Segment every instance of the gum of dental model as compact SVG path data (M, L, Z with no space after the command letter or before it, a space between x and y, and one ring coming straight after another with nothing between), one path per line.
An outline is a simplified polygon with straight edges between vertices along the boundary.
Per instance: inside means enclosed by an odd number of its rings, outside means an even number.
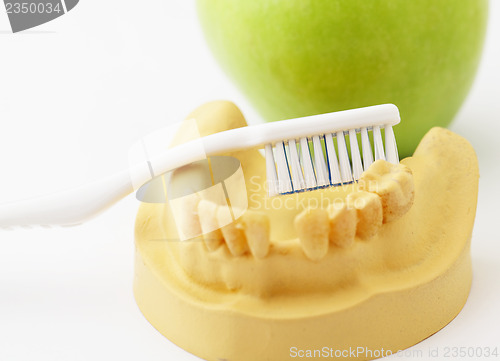
M315 209L309 208L302 212L295 218L294 223L303 251L310 260L314 261L318 261L325 257L328 251L329 231L329 220L327 210L320 208Z
M248 192L249 210L265 216L269 219L269 250L264 258L257 258L246 239L248 251L235 257L224 243L209 252L202 235L186 242L150 242L159 239L175 239L177 235L175 217L170 204L141 204L136 221L136 252L134 292L139 307L148 320L164 335L177 345L206 360L212 361L227 360L248 361L263 360L284 361L290 359L290 347L301 349L320 349L326 345L336 350L355 349L362 345L371 350L403 350L432 335L452 320L460 311L467 299L471 283L470 237L473 226L477 199L478 169L474 150L465 139L445 129L433 128L422 140L414 155L400 162L411 170L415 190L414 202L404 216L382 225L376 234L367 242L354 240L348 247L329 246L326 255L315 263L306 256L294 225L295 218L308 207L327 209L331 232L336 216L331 214L329 204L347 202L348 195L361 191L358 184L276 197L273 204L266 196L265 179L265 160L257 150L250 150L229 154L240 160ZM226 102L212 102L197 109L189 118L196 118L201 136L246 125L243 116L233 104ZM180 143L194 136L183 132L179 137ZM246 237L244 223L239 223L242 239ZM204 221L198 204L199 223L203 226ZM356 358L344 358L360 360L370 359L367 354Z
M399 218L407 212L413 203L414 197L414 186L412 173L410 169L403 164L393 164L382 160L378 160L370 166L368 170L363 173L359 181L359 189L378 194L381 197L383 210L383 222L387 223Z

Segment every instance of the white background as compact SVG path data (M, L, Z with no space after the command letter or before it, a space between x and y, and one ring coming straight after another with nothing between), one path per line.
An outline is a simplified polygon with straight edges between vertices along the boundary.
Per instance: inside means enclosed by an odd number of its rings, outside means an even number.
M82 0L78 6L65 16L30 31L12 35L4 9L0 4L0 203L57 191L91 181L127 167L127 152L133 141L171 121L180 120L199 104L213 99L229 99L238 104L251 123L261 120L218 67L205 45L192 1L162 1ZM0 232L0 360L178 360L198 360L165 339L144 318L135 304L132 293L133 265L133 224L138 203L134 197L129 197L98 218L80 227L67 229ZM412 348L423 351L423 357L414 358L426 361L428 348L455 346L479 346L500 347L500 246L499 225L500 133L500 0L492 0L488 33L483 59L473 88L451 128L471 141L479 156L481 175L479 201L472 243L474 282L468 302L458 317L442 331Z

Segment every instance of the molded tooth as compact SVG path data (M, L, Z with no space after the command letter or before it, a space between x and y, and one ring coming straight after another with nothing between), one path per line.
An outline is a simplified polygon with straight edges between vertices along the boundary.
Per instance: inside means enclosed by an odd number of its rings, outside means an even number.
M209 251L214 251L222 244L224 239L216 218L218 205L210 201L206 200L201 200L198 205L198 213L200 221L201 229L203 233L203 239L206 246Z
M344 202L340 205L333 204L329 206L328 211L330 223L329 241L337 246L346 248L351 246L354 242L356 233L357 222L358 222L356 210L353 208L348 208Z
M359 189L378 194L381 198L383 210L383 222L386 223L396 220L405 214L412 206L414 199L414 187L413 176L410 168L402 164L392 164L382 160L378 160L372 164L366 172L360 177Z
M354 193L350 193L347 197L347 206L356 210L358 220L356 234L359 238L365 240L371 238L378 232L382 225L383 216L382 205L380 197L376 194L364 191L359 191Z
M270 227L269 218L265 215L259 212L251 211L246 211L239 221L242 227L246 237L247 243L253 256L257 258L263 258L267 256L270 246L270 241L269 237L270 231Z
M198 213L198 204L201 198L196 194L192 194L179 199L177 199L171 204L175 213L175 219L180 239L183 240L191 239L198 236L202 233Z
M240 256L249 250L248 249L247 244L242 226L237 222L233 222L229 208L230 207L224 206L220 206L217 210L217 221L227 246L230 252L234 256Z
M304 252L308 258L314 261L319 261L327 254L328 250L329 218L326 210L320 208L316 209L308 208L295 217L294 224Z

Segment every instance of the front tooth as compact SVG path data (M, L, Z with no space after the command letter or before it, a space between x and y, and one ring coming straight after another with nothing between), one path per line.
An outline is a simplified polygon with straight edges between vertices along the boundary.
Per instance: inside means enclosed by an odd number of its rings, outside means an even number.
M405 214L412 206L414 199L414 187L413 176L410 168L402 164L392 164L382 160L378 160L372 164L369 168L361 177L359 183L359 189L378 194L381 198L383 210L383 222L386 223L396 220Z
M294 224L304 252L308 258L314 261L319 261L327 254L328 250L329 220L327 210L320 208L315 209L311 208L308 208L295 217Z
M241 224L232 220L231 213L228 206L220 206L217 210L217 221L222 233L224 239L230 252L234 256L240 256L248 251L247 243L245 237Z
M357 223L358 221L356 211L354 208L348 208L344 202L340 205L334 204L329 205L328 211L330 223L329 241L339 247L343 247L345 248L350 246L354 243L356 232Z
M192 194L181 198L171 201L172 212L173 212L180 239L183 240L191 239L202 234L198 213L198 204L200 201L200 197L196 194Z
M200 221L201 228L203 235L203 239L206 246L209 251L215 251L223 242L223 236L218 224L216 216L217 212L218 205L213 202L206 200L201 200L198 205L198 213Z
M361 239L365 240L371 238L378 232L382 225L383 215L381 199L377 194L364 191L357 191L359 192L350 193L346 199L348 207L356 210L358 221L356 231L356 235Z
M265 215L259 212L247 210L239 221L244 231L248 245L253 256L257 258L263 258L267 256L270 246L270 241L269 237L270 229L269 218Z

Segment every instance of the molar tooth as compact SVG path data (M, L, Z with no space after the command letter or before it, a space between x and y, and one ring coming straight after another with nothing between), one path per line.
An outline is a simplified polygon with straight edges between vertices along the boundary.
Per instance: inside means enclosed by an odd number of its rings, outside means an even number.
M269 237L270 229L269 219L265 214L258 212L247 210L240 219L239 221L244 231L248 245L253 256L257 258L262 258L266 257L269 251L270 243Z
M214 251L222 244L224 239L216 218L218 205L213 202L206 200L201 200L198 204L198 213L200 221L201 228L203 235L203 239L206 246L209 251Z
M384 194L380 194L384 211L384 223L386 223L397 219L403 216L412 207L414 200L414 185L411 171L407 172L400 172L393 175L392 180L393 180L392 184L398 185Z
M248 249L247 244L244 232L241 225L237 222L233 221L229 207L225 206L220 206L217 210L217 221L227 246L230 252L234 256L240 256L249 250Z
M311 208L308 208L295 217L294 224L304 252L308 258L314 261L319 261L327 254L328 250L329 220L327 210L320 208L315 209Z
M380 160L372 164L372 166L360 177L359 189L378 194L381 198L383 210L383 222L387 223L397 219L404 215L412 206L414 199L414 189L413 176L410 168L402 164L396 165Z
M351 193L346 197L348 207L356 210L358 222L357 221L356 235L361 239L365 240L371 238L378 232L382 225L383 215L381 199L377 194L364 191L359 191L357 192Z
M343 247L345 248L351 246L354 242L356 231L357 222L358 222L356 211L355 209L347 207L345 203L344 202L341 206L332 203L327 210L329 215L330 223L329 241L339 247Z

